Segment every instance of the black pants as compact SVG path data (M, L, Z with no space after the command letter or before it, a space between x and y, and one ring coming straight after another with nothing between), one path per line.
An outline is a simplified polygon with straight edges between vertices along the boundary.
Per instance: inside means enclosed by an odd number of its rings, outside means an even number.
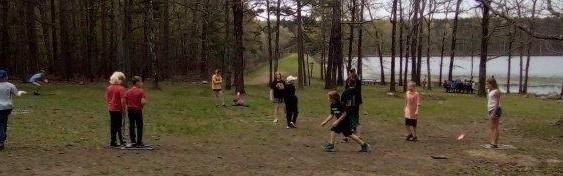
M125 142L123 138L122 129L122 124L123 116L122 112L110 112L110 141L110 145L117 145L117 138L119 139L120 143L121 144L125 144Z
M131 141L131 143L138 144L142 144L143 130L143 114L142 110L134 110L130 109L128 110L129 124L129 133Z
M291 127L293 126L289 124L292 123L295 125L296 125L296 121L298 116L298 112L296 111L286 111L287 126Z

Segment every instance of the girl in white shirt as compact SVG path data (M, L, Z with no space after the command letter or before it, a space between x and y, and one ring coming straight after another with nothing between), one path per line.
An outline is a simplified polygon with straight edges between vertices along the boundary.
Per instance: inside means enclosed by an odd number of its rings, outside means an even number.
M499 132L499 121L502 114L502 111L500 106L500 102L501 94L498 88L498 84L494 78L489 78L486 82L486 87L489 91L487 98L488 100L488 112L489 118L491 122L490 131L490 148L498 148Z

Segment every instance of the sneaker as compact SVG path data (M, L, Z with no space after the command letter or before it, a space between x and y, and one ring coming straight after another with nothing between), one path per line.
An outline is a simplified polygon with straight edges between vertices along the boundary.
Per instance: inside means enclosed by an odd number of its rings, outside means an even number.
M110 143L109 148L119 148L120 146L118 144L114 143L112 144L111 145Z
M369 144L365 143L361 145L361 150L358 152L368 152L369 150Z
M286 126L286 129L290 129L291 127L290 126Z
M406 137L406 141L411 141L413 137L413 136L414 135L410 134Z
M273 122L274 123L278 123L278 119L274 119Z
M143 148L146 146L142 143L138 143L134 145L134 147L139 148Z
M2 151L6 148L5 147L4 145L0 145L0 151Z
M323 148L325 152L333 152L335 147L334 144L332 144L329 143L324 145L323 144Z
M40 93L34 92L33 95L36 96L40 96Z
M297 126L292 122L290 122L290 127L293 128L297 128Z
M418 140L416 136L412 137L411 141L417 141Z
M350 142L349 141L349 139L350 138L347 137L343 138L343 142L346 143Z

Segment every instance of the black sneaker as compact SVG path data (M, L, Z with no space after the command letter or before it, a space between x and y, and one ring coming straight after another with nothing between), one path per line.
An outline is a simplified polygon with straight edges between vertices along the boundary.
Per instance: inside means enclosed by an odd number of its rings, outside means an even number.
M40 93L34 92L33 95L36 96L40 96Z
M5 148L5 146L3 145L0 146L0 151L3 151Z
M333 152L335 147L334 144L332 144L329 143L324 145L323 144L323 148L325 152Z
M413 136L414 135L410 134L406 137L406 141L411 141L413 137Z
M358 152L368 152L369 150L369 144L365 143L361 145L361 150Z

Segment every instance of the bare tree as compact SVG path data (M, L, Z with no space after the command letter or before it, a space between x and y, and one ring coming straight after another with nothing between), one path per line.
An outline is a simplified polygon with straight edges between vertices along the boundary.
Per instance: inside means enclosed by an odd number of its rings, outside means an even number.
M481 26L482 30L481 41L480 58L479 71L479 86L478 95L481 96L485 96L486 94L485 86L486 78L486 65L488 53L489 31L489 19L490 17L489 12L489 8L490 0L481 0L482 6L482 19Z
M225 76L225 87L227 90L231 90L232 86L232 66L231 61L232 55L231 51L232 43L232 38L230 28L231 30L230 11L230 3L228 3L232 0L225 0L224 3L225 28L224 43L223 68Z
M347 71L351 70L352 66L352 59L354 38L354 27L356 20L356 11L357 7L356 0L350 0L351 2L350 10L351 14L350 13L351 19L351 20L349 24L350 32L349 30L348 47L348 48L347 67Z
M281 11L281 1L283 0L277 0L276 11L276 26L275 33L276 31L275 40L275 47L274 56L275 54L274 61L274 72L277 72L278 70L278 66L279 60L281 56L280 49L280 37Z
M463 0L457 0L456 7L453 24L452 33L451 43L450 50L450 60L448 74L448 80L451 81L452 81L452 76L453 72L455 55L457 38L458 18L459 18L460 8L462 1ZM485 36L483 37L487 37L489 36Z
M153 18L154 17L153 12L154 7L153 6L153 1L151 0L144 0L144 34L146 42L148 55L151 61L151 66L153 82L153 89L160 89L159 84L158 63L154 42L155 35L154 28L155 30Z
M297 35L297 39L298 59L298 86L299 88L303 88L305 78L304 71L305 73L304 67L305 63L304 62L304 54L305 54L303 42L303 31L302 12L302 4L301 0L296 0L297 4L297 26L298 30Z
M341 35L342 37L341 22L341 0L333 0L331 4L332 8L331 23L331 28L329 46L329 55L327 68L325 77L325 89L332 89L336 88L337 74L337 64L341 65L342 55L342 42Z
M271 28L270 11L271 13L270 6L270 0L266 0L266 5L267 23L267 31L268 49L268 53L269 71L269 79L268 83L271 83L272 81L273 70L272 47L272 33Z
M234 69L235 91L238 92L245 93L244 82L244 67L245 69L244 55L243 36L244 32L243 27L244 9L243 0L233 0L232 9L233 7L234 27L234 34L235 38L234 43L235 48L234 61L235 59Z
M357 54L357 73L361 81L363 78L363 53L362 49L363 45L363 36L364 12L365 5L365 0L360 0L360 12L358 16L359 16L360 25L358 28L358 35ZM356 85L360 87L362 86L360 85Z
M528 85L529 73L529 69L531 58L531 52L532 42L534 41L533 37L529 36L531 37L527 37L527 56L525 70L524 82L522 90L522 93L527 94L528 92ZM529 28L531 33L532 33L536 32L534 31L535 27L534 26L534 22L536 15L536 8L537 0L531 0L532 2L531 19L530 17L529 24Z
M452 1L448 1L447 6L446 4L445 11L446 11L444 21L443 19L444 24L442 37L441 42L440 54L439 75L439 85L442 85L443 79L443 62L445 50L445 44L447 33L448 31L446 27L448 23L448 14L450 7L450 2Z
M396 45L397 17L397 12L398 0L393 0L391 16L392 16L391 22L392 24L391 45L391 66L390 85L390 92L396 92L395 79L395 61L396 49Z
M386 84L384 68L383 58L383 54L381 49L382 41L380 34L380 32L376 30L376 34L375 32L376 37L377 45L376 43L377 52L379 57L380 65L380 73L381 85L385 85Z
M510 28L508 35L508 62L507 75L506 92L509 93L510 93L510 89L511 71L512 51L513 47L514 39L514 32L515 28L513 27Z

